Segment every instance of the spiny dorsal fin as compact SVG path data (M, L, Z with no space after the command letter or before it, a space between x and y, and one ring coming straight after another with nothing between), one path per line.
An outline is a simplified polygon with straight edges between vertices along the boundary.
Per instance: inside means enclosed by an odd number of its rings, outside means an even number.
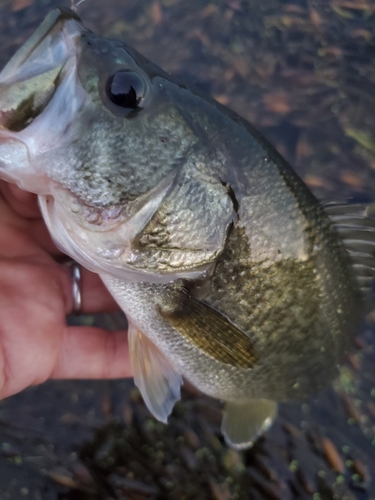
M360 288L363 293L368 293L372 288L372 284L375 277L375 204L350 204L330 203L323 206L343 241L352 259L354 272Z
M247 335L236 326L223 314L204 302L191 296L183 287L176 292L172 308L164 309L160 308L160 314L178 331L192 342L192 343L215 359L223 363L238 367L247 368L253 367L258 358L257 352Z

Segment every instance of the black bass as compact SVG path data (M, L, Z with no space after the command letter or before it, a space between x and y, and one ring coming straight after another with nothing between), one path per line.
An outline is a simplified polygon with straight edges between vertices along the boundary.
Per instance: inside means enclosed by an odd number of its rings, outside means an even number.
M183 376L203 392L224 402L223 433L228 444L242 449L248 446L273 423L279 401L308 398L334 379L352 344L363 309L363 291L371 286L373 262L374 222L364 216L362 207L322 206L286 162L250 124L222 105L179 83L126 44L98 36L87 30L74 12L63 8L54 10L0 73L0 177L38 195L43 217L57 245L71 257L99 275L128 318L130 351L135 380L151 413L165 423L180 393Z

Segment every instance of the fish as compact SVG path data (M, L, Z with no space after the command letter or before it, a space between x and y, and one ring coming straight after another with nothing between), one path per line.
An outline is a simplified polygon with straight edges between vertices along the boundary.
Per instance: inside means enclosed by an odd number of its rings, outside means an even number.
M240 450L250 447L274 423L280 402L309 399L335 379L352 348L366 305L366 296L371 292L375 266L374 255L375 227L373 211L367 206L319 202L289 164L251 124L223 105L178 81L123 42L104 38L87 29L73 9L61 8L53 10L0 72L0 177L38 195L41 212L55 243L70 257L99 276L128 318L128 341L134 379L150 412L160 421L166 422L180 396L183 379L188 381L200 391L223 402L222 434L228 445Z

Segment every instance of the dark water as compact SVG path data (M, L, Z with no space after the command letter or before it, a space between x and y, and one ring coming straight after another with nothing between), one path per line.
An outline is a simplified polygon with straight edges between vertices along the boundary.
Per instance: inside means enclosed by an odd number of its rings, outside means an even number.
M277 422L252 450L242 454L226 449L219 435L220 412L216 403L189 390L176 409L168 427L158 424L149 416L131 382L51 382L25 392L0 403L0 499L216 499L375 499L375 335L369 317L357 342L357 351L350 359L339 380L311 403L282 405ZM90 28L105 35L124 39L165 69L210 94L248 119L270 139L321 199L375 200L375 1L335 0L300 1L252 0L137 0L88 0L79 7L79 14ZM0 68L31 33L50 9L62 2L21 0L0 0ZM110 326L113 320L103 317L98 320Z

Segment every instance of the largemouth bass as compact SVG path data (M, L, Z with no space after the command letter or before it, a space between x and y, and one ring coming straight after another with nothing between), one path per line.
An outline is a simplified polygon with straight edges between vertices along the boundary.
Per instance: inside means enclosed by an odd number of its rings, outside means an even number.
M279 402L310 397L335 378L350 348L363 312L363 293L372 283L374 225L360 207L322 206L288 164L250 124L220 104L183 85L124 43L103 38L86 29L72 9L55 9L0 73L0 177L38 195L43 217L57 245L71 257L99 275L128 318L130 351L134 377L147 406L157 419L165 422L179 397L183 376L203 392L224 402L222 430L228 444L238 448L246 448L273 423Z

